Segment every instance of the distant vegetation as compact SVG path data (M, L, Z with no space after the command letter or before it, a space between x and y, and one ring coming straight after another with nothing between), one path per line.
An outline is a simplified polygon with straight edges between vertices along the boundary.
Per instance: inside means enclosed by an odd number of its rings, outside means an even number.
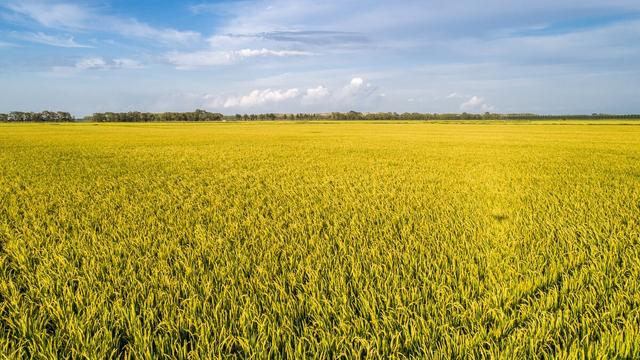
M219 121L223 119L223 114L208 112L204 110L197 110L193 112L170 112L158 113L138 112L116 113L112 112L96 113L85 118L86 121L101 122L186 122L209 121Z
M0 113L0 122L71 122L75 120L73 116L67 112L56 111L58 112L46 111L41 112L12 112L8 114Z
M381 112L371 113L352 111L348 112L314 113L282 114L276 114L275 119L292 120L519 120L552 119L640 119L640 115L633 114L625 115L599 114L583 115L541 115L529 113L517 113L507 114L491 113L487 112L483 114L461 113L414 113ZM247 115L242 115L236 114L234 119L243 120L257 120L270 119L274 114Z
M139 112L109 112L95 113L80 119L75 119L67 112L53 112L49 111L37 112L12 112L8 114L0 114L0 122L62 122L79 121L102 122L188 122L211 121L251 121L296 120L579 120L602 119L640 119L640 114L627 114L623 115L595 113L590 115L541 115L529 113L512 113L508 114L490 113L479 114L465 113L414 113L380 112L372 113L351 111L347 112L313 113L297 113L293 114L283 113L244 114L226 115L219 113L214 113L199 109L192 112L165 112L161 113Z

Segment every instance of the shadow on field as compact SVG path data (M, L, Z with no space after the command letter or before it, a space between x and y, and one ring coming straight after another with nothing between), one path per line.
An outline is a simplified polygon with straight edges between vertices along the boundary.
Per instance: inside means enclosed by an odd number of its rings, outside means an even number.
M504 221L508 219L508 216L501 214L493 214L492 216L494 220L500 222Z

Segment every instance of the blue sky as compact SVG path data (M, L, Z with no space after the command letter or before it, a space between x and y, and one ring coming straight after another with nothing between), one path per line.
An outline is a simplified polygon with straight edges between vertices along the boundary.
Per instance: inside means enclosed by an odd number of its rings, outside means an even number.
M0 0L0 113L15 110L67 110L79 116L100 111L188 111L199 108L226 113L358 111L478 112L593 113L640 113L640 1L636 0L486 0L358 1L338 0L128 1L122 0L82 1Z

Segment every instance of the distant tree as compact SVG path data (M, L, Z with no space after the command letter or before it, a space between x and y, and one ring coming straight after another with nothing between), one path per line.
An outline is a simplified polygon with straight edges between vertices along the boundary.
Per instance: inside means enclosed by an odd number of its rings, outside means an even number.
M136 122L185 121L219 121L223 119L223 114L217 113L212 113L199 109L193 112L178 113L178 112L153 113L139 112L136 111L124 113L115 113L111 112L101 113L96 113L86 118L88 121L103 122Z

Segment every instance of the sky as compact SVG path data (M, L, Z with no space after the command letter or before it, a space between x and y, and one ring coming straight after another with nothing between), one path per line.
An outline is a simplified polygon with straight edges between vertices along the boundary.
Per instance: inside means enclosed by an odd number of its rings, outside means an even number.
M197 109L226 113L361 111L507 113L529 112L543 114L640 113L640 0L385 0L240 0L216 1L90 0L84 1L0 0L0 112L53 110L68 111L78 116L105 111L190 111Z

